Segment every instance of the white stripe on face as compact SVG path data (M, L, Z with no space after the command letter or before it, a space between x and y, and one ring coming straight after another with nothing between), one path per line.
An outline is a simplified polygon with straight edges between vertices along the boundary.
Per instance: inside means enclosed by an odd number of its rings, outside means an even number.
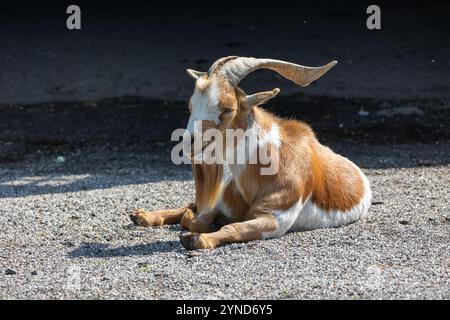
M194 125L196 121L206 121L204 120L213 121L217 126L220 122L219 117L221 113L219 106L219 88L216 82L213 80L209 85L207 89L203 92L196 88L191 98L191 114L188 122L187 129L191 135L200 134L200 132L194 132L195 128ZM197 82L207 81L201 78ZM197 83L197 86L202 86L202 83Z

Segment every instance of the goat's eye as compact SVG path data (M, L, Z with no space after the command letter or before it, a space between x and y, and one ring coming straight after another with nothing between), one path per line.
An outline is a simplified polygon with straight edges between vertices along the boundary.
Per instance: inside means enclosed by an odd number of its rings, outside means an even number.
M228 115L232 113L233 111L233 109L226 109L222 111L223 116L224 115Z

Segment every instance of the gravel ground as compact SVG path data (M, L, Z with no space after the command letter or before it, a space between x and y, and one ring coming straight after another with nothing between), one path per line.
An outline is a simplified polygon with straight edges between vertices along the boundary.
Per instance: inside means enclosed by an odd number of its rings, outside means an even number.
M134 208L156 209L183 205L193 197L193 184L189 168L172 166L167 160L167 150L152 154L119 151L113 152L97 147L66 155L67 161L58 165L52 155L35 153L22 162L2 165L0 169L0 299L72 298L202 299L283 298L391 299L395 298L450 299L450 144L407 144L386 146L357 143L345 143L332 146L361 165L371 181L374 194L374 203L369 217L352 225L341 228L289 234L279 239L230 245L213 250L187 252L178 241L179 226L144 228L132 226L126 214Z

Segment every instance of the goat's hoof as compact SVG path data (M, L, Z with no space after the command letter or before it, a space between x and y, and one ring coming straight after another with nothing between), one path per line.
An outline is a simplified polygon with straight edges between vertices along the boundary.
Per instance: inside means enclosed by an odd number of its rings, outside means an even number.
M133 223L137 225L146 227L153 226L158 226L162 224L162 222L160 218L150 212L146 211L142 209L137 209L129 215L130 218Z
M179 237L182 244L187 250L205 249L212 248L208 243L202 236L201 234L193 232L182 232Z
M180 226L184 229L186 230L190 230L190 226L192 221L195 219L195 215L191 210L187 209L184 214L180 222Z

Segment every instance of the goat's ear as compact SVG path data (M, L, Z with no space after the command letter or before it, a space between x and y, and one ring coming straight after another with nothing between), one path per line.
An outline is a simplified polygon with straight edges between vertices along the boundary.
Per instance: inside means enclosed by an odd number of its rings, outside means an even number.
M269 100L273 98L280 92L280 88L276 88L270 91L261 92L251 95L247 95L246 98L247 106L251 108L252 107L260 105L265 103Z
M200 77L207 74L206 72L202 72L191 69L188 69L186 70L189 75L194 79L196 80Z

